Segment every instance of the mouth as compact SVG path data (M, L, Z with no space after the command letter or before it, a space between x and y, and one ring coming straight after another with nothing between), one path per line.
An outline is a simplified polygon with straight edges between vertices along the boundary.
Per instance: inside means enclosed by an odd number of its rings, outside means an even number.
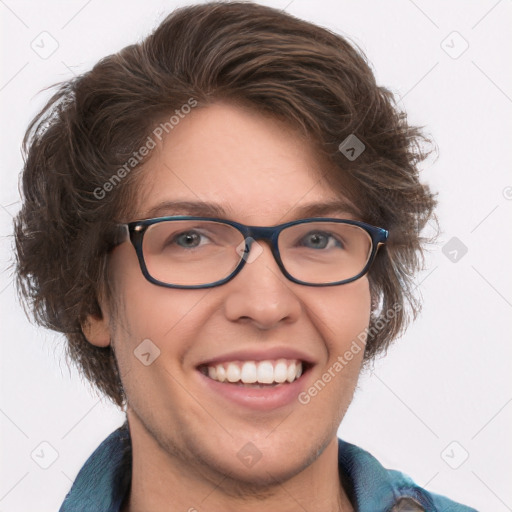
M238 350L201 361L196 367L196 374L199 378L198 385L204 397L208 397L223 410L232 406L241 407L245 414L248 410L271 413L280 411L284 407L294 407L299 403L298 396L307 386L313 369L317 363L314 355L284 346L276 347L254 350Z
M285 386L293 383L300 379L302 375L308 371L311 367L311 363L297 359L287 359L281 358L276 360L248 361L230 361L214 364L205 364L198 367L199 372L209 379L219 383L249 388L261 389L271 387Z

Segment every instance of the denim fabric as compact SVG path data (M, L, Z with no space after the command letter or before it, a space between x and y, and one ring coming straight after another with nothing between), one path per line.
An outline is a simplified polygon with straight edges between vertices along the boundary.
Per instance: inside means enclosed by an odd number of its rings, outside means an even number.
M344 475L343 479L357 512L477 512L476 510L454 502L446 498L429 492L419 487L408 477L400 472L386 469L369 453L356 446L338 439L338 456L340 475ZM89 458L79 472L71 489L64 500L59 512L119 512L124 499L129 491L131 479L131 442L127 422L105 439Z
M125 495L129 490L131 479L131 441L127 421L122 426L107 437L88 459L78 474L59 511L60 512L119 512Z

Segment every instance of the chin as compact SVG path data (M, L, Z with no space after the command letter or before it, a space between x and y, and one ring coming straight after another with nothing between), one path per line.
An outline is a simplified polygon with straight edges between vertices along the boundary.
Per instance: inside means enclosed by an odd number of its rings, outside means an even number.
M266 431L258 442L256 438L254 443L246 439L234 441L242 447L236 451L232 449L233 440L226 452L230 454L229 459L225 456L223 461L219 465L219 456L215 455L209 460L203 460L207 465L213 468L218 472L229 476L224 482L234 489L241 489L247 486L253 492L264 493L274 486L289 480L309 467L320 457L331 440L327 432L324 437L313 440L305 431L302 441L298 436L291 439L283 436L279 439L276 433L270 435Z

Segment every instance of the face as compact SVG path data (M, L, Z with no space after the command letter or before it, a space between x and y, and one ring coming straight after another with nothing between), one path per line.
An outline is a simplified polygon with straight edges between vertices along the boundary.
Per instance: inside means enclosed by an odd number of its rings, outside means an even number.
M342 286L313 287L292 283L281 273L266 242L260 242L261 253L228 283L209 289L171 289L152 284L143 277L133 246L127 241L114 250L109 264L117 300L115 314L104 307L104 326L114 346L128 402L128 415L132 433L181 470L216 478L229 473L241 483L265 485L270 479L290 477L315 464L321 452L335 443L337 429L354 393L363 355L361 333L369 324L370 306L369 284L366 276ZM299 213L304 206L348 199L330 187L320 175L327 168L306 141L273 119L243 108L220 103L194 110L173 129L144 168L139 200L129 221L168 215L203 215L202 209L174 209L167 203L181 201L215 204L224 210L224 218L248 225L271 226L304 217ZM211 379L202 368L232 363L242 369L247 362L269 361L275 367L278 360L291 373L292 362L302 363L304 372L298 379L275 386L243 386ZM332 217L358 219L347 208L330 213ZM149 352L142 361L135 355Z

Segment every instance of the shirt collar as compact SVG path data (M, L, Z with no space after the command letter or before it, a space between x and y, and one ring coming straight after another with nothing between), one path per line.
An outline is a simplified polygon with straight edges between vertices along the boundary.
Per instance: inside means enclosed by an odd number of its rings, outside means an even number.
M59 512L74 512L78 511L91 512L103 511L108 512L119 512L124 499L130 487L132 468L132 459L131 440L127 421L104 440L88 459L78 474L71 489L64 500Z
M400 472L386 469L368 452L354 445L338 439L338 461L340 474L346 474L352 501L358 512L394 511L421 512L425 510L433 511L437 510L428 493L421 489L407 476Z

